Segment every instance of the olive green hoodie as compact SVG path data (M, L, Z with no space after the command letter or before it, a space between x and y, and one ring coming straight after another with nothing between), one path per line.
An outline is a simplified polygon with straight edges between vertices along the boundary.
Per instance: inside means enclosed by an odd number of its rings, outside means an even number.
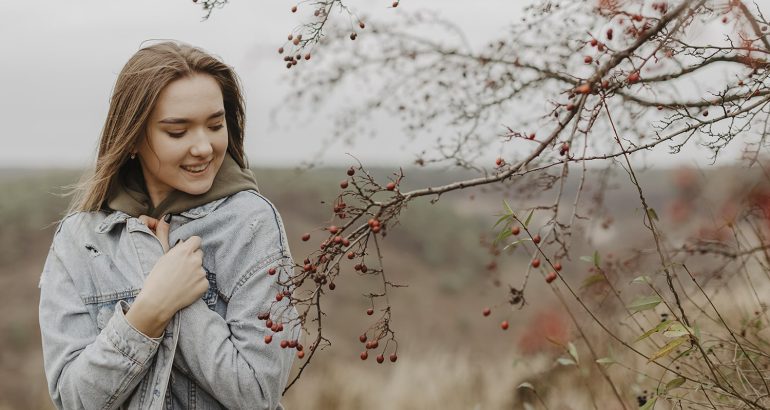
M153 207L138 160L130 160L121 168L118 177L114 179L110 187L107 198L103 207L109 210L120 210L136 218L142 214L158 219L169 213L178 213L233 194L240 191L251 189L258 191L257 183L253 172L249 169L241 169L230 153L226 152L223 162L215 177L211 188L206 193L195 195L174 189L157 207Z

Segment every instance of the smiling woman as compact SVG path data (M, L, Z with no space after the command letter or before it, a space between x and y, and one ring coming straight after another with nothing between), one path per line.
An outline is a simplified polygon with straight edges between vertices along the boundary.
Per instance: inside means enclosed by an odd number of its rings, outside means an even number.
M167 85L160 94L150 117L145 136L139 144L138 154L149 194L154 206L162 202L175 187L190 194L202 194L209 190L225 156L228 145L228 137L222 93L216 80L208 74L194 74L176 80Z
M281 217L270 201L258 192L256 181L243 153L244 105L237 76L231 68L197 47L168 41L138 50L118 75L102 135L94 173L79 184L68 214L58 224L41 277L39 315L45 372L53 404L60 409L147 409L232 408L281 409L280 400L295 354L268 341L279 337L301 347L297 314L289 296L276 301L275 294L290 296L293 290L289 278L293 264ZM258 318L266 314L281 328L271 332Z

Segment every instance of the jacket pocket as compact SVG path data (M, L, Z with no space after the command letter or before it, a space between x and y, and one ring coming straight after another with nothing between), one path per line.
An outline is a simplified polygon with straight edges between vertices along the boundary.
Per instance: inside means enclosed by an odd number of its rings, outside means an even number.
M96 325L99 331L103 330L111 318L115 313L115 305L121 300L126 301L128 305L131 305L140 291L140 289L131 289L102 294L95 295L84 298L87 307L95 316Z

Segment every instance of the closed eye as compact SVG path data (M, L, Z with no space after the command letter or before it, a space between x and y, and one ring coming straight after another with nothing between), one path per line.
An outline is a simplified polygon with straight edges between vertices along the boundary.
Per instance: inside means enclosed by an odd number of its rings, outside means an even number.
M172 137L178 137L176 138L183 136L186 132L187 131L182 131L180 132L167 132L168 135ZM224 126L223 124L219 124L208 128L210 128L213 131L217 131L223 128Z

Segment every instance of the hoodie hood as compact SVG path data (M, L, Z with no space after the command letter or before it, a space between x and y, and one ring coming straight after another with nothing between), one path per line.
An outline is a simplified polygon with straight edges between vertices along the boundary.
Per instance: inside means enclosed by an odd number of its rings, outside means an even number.
M198 195L194 195L174 189L157 207L152 207L152 202L147 189L139 160L129 160L121 169L118 176L112 181L104 207L110 210L119 210L133 217L137 217L143 214L158 219L169 213L179 213L244 190L255 189L258 193L258 188L255 176L250 169L242 169L227 150L222 164L215 177L211 188L205 193Z

